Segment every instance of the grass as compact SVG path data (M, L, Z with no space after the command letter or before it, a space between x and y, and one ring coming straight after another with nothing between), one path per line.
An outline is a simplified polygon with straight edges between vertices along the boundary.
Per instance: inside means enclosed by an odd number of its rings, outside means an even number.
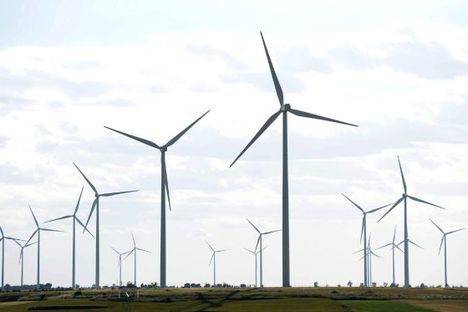
M468 289L400 289L378 288L367 289L359 288L269 288L259 289L145 289L139 290L139 298L130 302L122 302L118 297L118 290L83 290L79 297L74 297L72 291L56 292L52 291L43 293L44 300L32 301L41 297L40 294L34 292L17 294L11 293L0 293L0 300L11 300L0 304L0 311L68 311L72 309L79 311L169 311L177 312L228 311L289 311L332 312L339 311L347 312L388 311L417 312L436 311L451 312L468 311ZM134 290L128 290L132 297L136 294ZM21 295L21 300L31 301L17 301Z

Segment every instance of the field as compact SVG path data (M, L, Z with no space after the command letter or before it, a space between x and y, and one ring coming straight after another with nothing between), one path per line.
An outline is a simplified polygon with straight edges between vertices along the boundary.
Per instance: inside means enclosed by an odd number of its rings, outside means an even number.
M438 311L449 312L468 311L468 289L464 288L452 289L404 289L374 288L370 289L356 288L250 288L246 289L148 289L120 291L116 290L84 290L80 292L66 291L7 293L0 293L0 311L63 311L67 310L80 311L178 311L182 312L199 311L304 311L318 312L325 311L330 312L341 311L345 312L390 311L409 312Z

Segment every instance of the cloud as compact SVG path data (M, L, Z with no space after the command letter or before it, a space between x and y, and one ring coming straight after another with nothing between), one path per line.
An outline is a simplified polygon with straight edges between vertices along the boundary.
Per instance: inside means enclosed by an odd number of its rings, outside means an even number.
M224 62L228 66L234 69L239 70L245 69L247 67L244 63L227 52L223 50L211 47L207 45L191 44L186 47L186 49L188 52L198 56L199 57L209 61L218 60L218 59Z
M412 41L383 45L388 52L388 56L382 61L398 71L417 75L423 78L430 79L452 79L460 76L464 76L468 74L468 63L463 62L456 59L451 55L447 48L435 42L431 43L424 43L414 39Z

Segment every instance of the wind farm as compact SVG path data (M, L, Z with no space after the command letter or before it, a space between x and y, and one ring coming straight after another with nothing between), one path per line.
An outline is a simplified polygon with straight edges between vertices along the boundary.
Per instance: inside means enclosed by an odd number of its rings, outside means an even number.
M0 3L0 181L0 311L297 311L366 312L372 311L445 312L468 311L466 184L468 175L468 92L468 10L461 1L379 4L370 1L347 3L294 1L286 2L236 1L205 2L99 1L57 1L34 3L22 0Z

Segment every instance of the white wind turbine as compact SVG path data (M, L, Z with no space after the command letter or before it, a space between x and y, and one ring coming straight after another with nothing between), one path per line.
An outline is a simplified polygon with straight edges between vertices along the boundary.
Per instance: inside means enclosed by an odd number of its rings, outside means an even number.
M17 243L20 248L20 254L19 258L21 274L20 275L20 285L22 286L24 285L23 281L24 279L23 280L24 273L23 275L24 269L24 249L32 245L36 244L36 242L31 243L27 244L21 244L17 241L15 239L15 243Z
M123 191L106 193L99 193L96 188L84 174L77 165L73 163L76 168L82 176L86 181L95 194L95 198L92 205L85 227L86 229L92 215L95 210L96 212L96 219L95 248L95 282L94 286L98 288L100 287L100 197L108 197L123 194L137 192L138 190Z
M390 246L391 246L392 250L392 286L394 287L396 286L395 277L395 249L397 249L402 252L404 251L395 243L396 237L396 225L394 228L394 232L392 242L388 243L376 249L381 249Z
M344 194L341 194L358 209L362 212L363 217L362 218L361 233L360 238L360 242L363 242L364 246L363 247L364 256L368 249L366 245L367 243L367 215L375 212L380 211L379 210L389 206L390 204L366 211L360 206ZM368 280L367 281L368 273L367 271L368 269L367 257L363 256L364 262L364 273L364 280L363 282L365 287L371 286Z
M37 286L39 289L40 285L40 250L41 244L40 246L41 240L41 232L43 231L58 232L63 232L63 231L46 228L42 228L36 218L30 205L29 207L30 211L33 217L36 227L36 229L32 234L26 243L26 245L28 244L35 235L37 235Z
M131 251L127 251L122 253L118 251L114 248L111 245L112 250L118 255L118 259L119 275L119 286L122 286L122 256L123 256L130 252Z
M407 208L407 201L408 199L442 209L446 209L440 206L410 195L407 192L407 187L401 164L399 157L397 157L404 191L402 195L387 211L378 221L379 222L398 205L402 202L404 203L404 212L403 210L404 218L403 220L404 224L404 237L403 241L404 245L404 287L406 288L410 287L409 268L409 244L412 243L409 239L408 227Z
M210 259L209 266L213 261L213 287L216 287L216 254L222 252L227 251L226 249L220 250L216 250L207 242L206 242L209 247L212 251L212 255Z
M134 286L137 287L137 251L142 251L148 253L150 253L150 251L137 247L133 233L131 233L133 245L133 249L130 250L125 257L124 260L128 257L133 253L134 257Z
M442 234L442 236L438 252L440 256L440 254L442 247L443 244L444 248L444 275L445 287L448 287L447 272L447 235L455 233L463 230L466 228L462 228L455 230L447 232L444 232L434 221L430 219L430 220L439 230Z
M5 241L8 240L14 240L17 244L20 239L19 239L7 236L4 235L4 232L1 226L0 227L0 233L1 237L0 237L2 253L1 266L1 271L2 275L1 280L1 288L3 291L4 287L4 283L5 267Z
M263 240L263 236L266 235L281 231L282 230L274 230L265 232L261 232L249 219L246 219L259 235L256 244L255 250L257 250L259 246L260 262L260 287L263 287Z
M43 222L47 223L71 218L72 222L72 283L71 281L72 288L76 288L76 232L76 222L94 238L94 236L85 226L80 220L77 216L77 214L83 192L83 187L82 187L78 200L76 204L75 209L72 215L68 215L53 219Z
M257 282L258 274L258 260L258 255L260 252L261 251L256 249L253 251L247 248L244 248L245 250L254 256L254 265L255 281L255 285L257 288L258 284L258 280ZM262 251L266 249L267 247L267 246L263 248Z

